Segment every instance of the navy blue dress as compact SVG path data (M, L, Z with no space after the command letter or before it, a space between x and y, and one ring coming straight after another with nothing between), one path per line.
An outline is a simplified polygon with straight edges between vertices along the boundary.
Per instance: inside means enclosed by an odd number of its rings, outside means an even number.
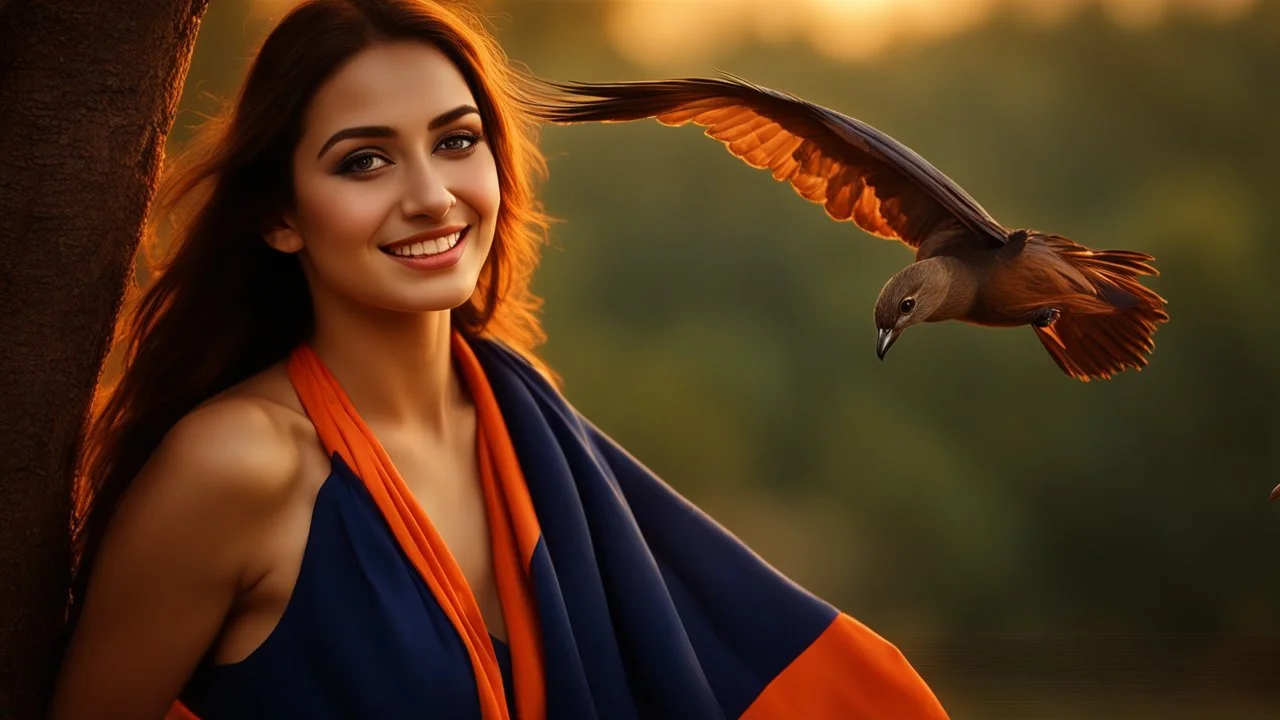
M461 638L417 571L403 553L361 480L335 452L331 472L318 492L299 577L280 622L263 644L242 661L231 664L201 662L179 698L202 720L305 717L309 719L480 718L474 672ZM514 718L513 687L509 649L493 638L509 707Z
M522 357L494 341L457 343L490 453L518 466L524 485L539 534L522 565L533 605L508 610L535 622L541 667L529 667L531 680L541 675L526 708L545 702L545 717L521 720L641 720L645 718L788 720L945 720L947 715L929 688L893 644L782 575L582 416ZM335 453L332 471L319 492L298 583L277 628L247 660L229 665L201 664L180 698L202 720L257 718L476 718L480 715L475 676L461 638L399 545L361 478ZM310 416L325 418L330 432L342 433L352 417L338 418L332 398L324 395L318 367L303 352L290 359L309 392L299 392ZM512 705L511 663L504 647L496 647L509 709ZM381 470L356 454L358 466Z

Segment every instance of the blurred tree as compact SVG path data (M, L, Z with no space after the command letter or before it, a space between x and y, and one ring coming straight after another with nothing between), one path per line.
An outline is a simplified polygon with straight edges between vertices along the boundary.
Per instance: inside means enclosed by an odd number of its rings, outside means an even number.
M0 618L0 704L5 718L42 717L59 655L59 629L67 590L69 495L75 445L106 351L130 265L154 191L165 139L171 127L207 0L130 0L126 2L58 4L31 0L0 0L0 154L5 160L0 172L0 328L7 350L0 354L0 571Z

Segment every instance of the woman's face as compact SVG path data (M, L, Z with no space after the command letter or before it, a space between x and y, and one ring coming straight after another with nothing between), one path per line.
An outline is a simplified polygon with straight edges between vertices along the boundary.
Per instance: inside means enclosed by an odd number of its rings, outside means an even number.
M492 244L500 199L495 159L484 139L477 103L460 72L442 52L422 42L397 42L377 45L354 56L318 90L303 118L302 135L293 155L295 204L283 227L268 234L267 240L277 250L299 253L318 308L332 302L403 312L446 310L462 305L471 295Z

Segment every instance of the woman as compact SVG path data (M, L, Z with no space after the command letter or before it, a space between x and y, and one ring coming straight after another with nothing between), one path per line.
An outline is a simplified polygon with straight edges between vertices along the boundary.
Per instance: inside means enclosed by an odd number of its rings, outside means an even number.
M518 78L476 18L450 6L407 0L309 0L286 16L263 43L236 104L168 178L159 208L174 212L175 251L126 326L129 343L123 378L94 417L86 453L69 645L53 702L53 717L347 718L436 717L839 717L942 718L946 713L894 646L778 574L579 416L558 393L530 349L542 338L530 285L543 220L533 198L531 172L541 168Z

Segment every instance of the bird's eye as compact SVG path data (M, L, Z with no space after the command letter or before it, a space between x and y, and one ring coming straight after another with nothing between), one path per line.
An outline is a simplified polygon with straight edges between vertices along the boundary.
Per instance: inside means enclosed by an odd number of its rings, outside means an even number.
M911 298L905 298L900 305L900 312L903 314L907 314L911 313L915 306L915 300Z

